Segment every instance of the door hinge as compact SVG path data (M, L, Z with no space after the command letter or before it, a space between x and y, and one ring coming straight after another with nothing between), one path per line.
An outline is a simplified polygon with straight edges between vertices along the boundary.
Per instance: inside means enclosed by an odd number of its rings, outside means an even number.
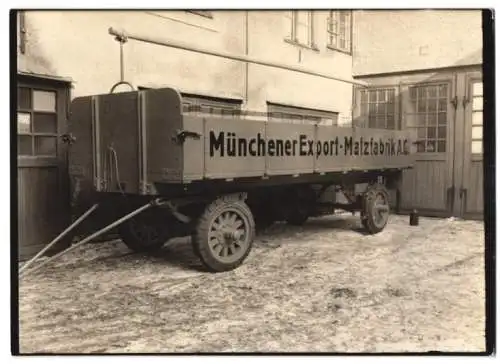
M462 102L463 108L465 109L467 105L470 101L468 97L464 96Z
M450 101L456 111L458 104L458 97L456 96L454 96L451 101Z

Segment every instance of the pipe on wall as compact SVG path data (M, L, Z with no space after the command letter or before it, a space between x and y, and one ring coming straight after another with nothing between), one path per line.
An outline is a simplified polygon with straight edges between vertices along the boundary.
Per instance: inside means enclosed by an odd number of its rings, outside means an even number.
M182 42L164 38L155 38L145 35L128 33L123 30L118 30L111 27L108 34L125 39L131 39L147 43L175 48L198 53L220 57L233 60L261 65L315 76L323 78L360 86L367 87L367 83L352 79L348 79L330 75L310 70L300 67L292 66L270 61L261 60L245 55L235 55L225 52L217 51L195 46Z

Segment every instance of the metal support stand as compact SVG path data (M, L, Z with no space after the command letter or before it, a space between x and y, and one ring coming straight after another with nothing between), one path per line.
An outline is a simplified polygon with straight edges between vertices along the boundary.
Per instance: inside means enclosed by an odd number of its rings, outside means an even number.
M112 223L77 243L73 245L67 249L59 253L44 261L37 266L25 272L25 274L20 274L20 278L24 276L28 273L32 273L38 270L50 262L63 255L90 241L96 237L112 229L117 226L142 212L147 209L151 207L159 205L162 203L160 199L155 199L147 204L142 206ZM85 214L73 224L64 232L60 236L66 233L73 228L85 218L93 211L94 207ZM43 251L36 255L38 256L42 255ZM29 263L33 263L35 259L32 259ZM22 267L25 268L26 266Z
M95 204L75 221L44 248L26 263L18 270L20 274L35 262L35 260L39 258L44 253L54 245L68 233L78 225L89 215L98 207L98 204Z

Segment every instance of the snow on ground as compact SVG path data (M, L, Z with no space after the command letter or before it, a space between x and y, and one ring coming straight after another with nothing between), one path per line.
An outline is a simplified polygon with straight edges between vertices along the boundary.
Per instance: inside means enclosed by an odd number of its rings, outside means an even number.
M129 353L241 351L321 352L483 351L485 342L484 231L482 222L421 218L419 227L409 226L407 216L392 216L386 230L374 236L360 233L358 218L348 216L312 219L301 228L277 224L256 239L253 250L244 264L235 271L217 274L201 272L187 239L174 240L153 256L133 254L119 241L88 245L71 252L39 271L22 279L20 283L20 349L22 353L97 353L112 352Z

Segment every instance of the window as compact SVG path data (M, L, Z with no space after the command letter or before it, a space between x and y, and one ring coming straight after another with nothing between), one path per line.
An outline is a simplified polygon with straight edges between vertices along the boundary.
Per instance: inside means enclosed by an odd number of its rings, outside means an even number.
M360 111L361 117L364 122L363 124L370 128L387 129L397 129L396 121L395 100L395 88L388 88L386 89L382 89L360 90L361 94Z
M212 19L213 17L212 13L211 11L195 10L189 10L188 13L190 13L201 16Z
M277 104L269 103L267 104L268 111L268 120L273 121L285 121L302 124L308 124L331 125L336 126L338 123L338 113L305 108L294 107Z
M58 134L56 104L56 92L26 87L18 87L17 92L18 103L17 112L17 132L18 156L33 156L56 157L57 153L57 140Z
M314 34L313 30L314 28L313 15L313 11L287 11L285 15L285 20L287 35L286 39L294 43L308 47L315 48L314 39Z
M182 113L189 114L202 115L200 114L234 117L240 115L241 105L241 101L239 100L224 99L204 96L189 94L182 94Z
M241 100L221 98L185 93L181 93L182 109L182 113L187 114L196 115L198 116L203 114L228 116L232 117L241 114ZM138 90L149 90L151 87L138 86Z
M483 138L483 82L474 82L472 86L472 128L471 153L476 154L482 154L483 150L482 140Z
M351 54L352 48L351 50L352 18L352 11L330 11L328 22L327 31L328 47L337 50Z
M410 98L411 106L413 110L407 114L407 126L417 131L417 141L418 139L417 151L421 153L442 153L446 152L447 127L448 109L448 84L439 84L437 85L426 85L410 87Z

